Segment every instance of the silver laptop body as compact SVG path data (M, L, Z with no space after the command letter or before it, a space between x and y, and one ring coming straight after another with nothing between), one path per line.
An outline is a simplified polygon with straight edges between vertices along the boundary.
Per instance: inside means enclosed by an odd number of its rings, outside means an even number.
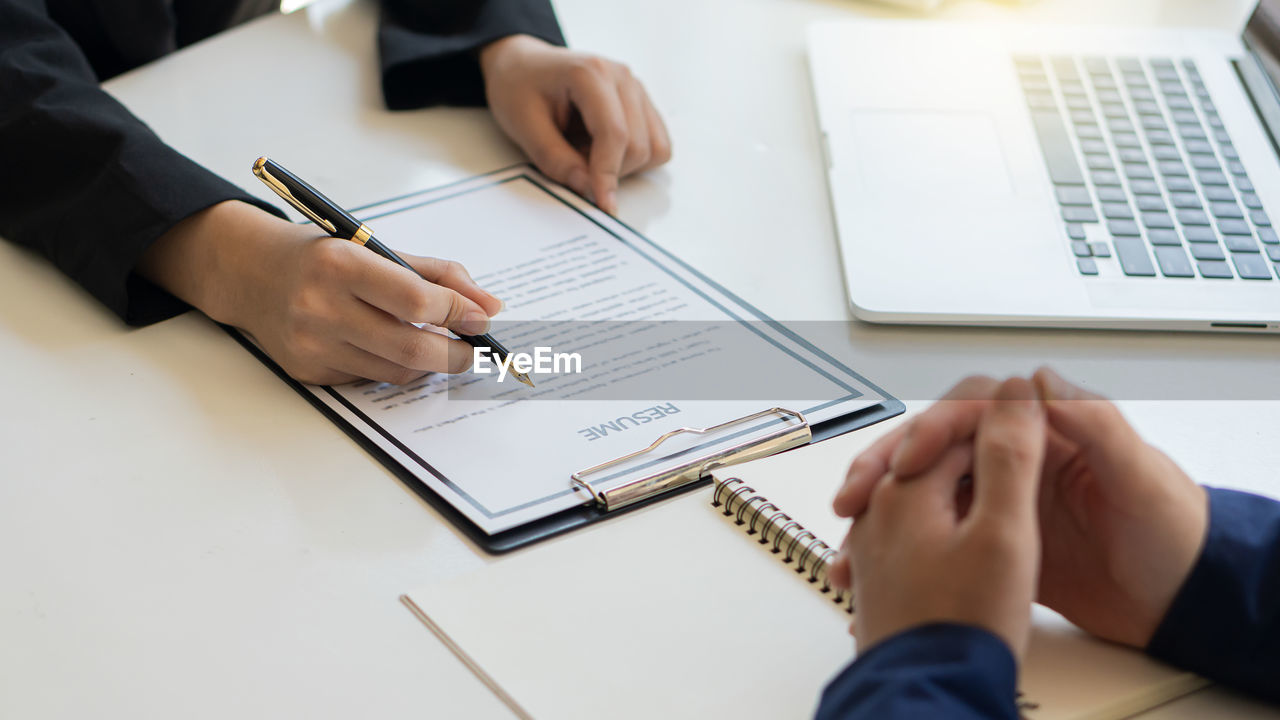
M853 21L815 25L809 33L810 65L848 294L855 316L872 322L1280 332L1280 242L1270 223L1273 212L1280 227L1280 171L1274 127L1280 130L1280 102L1260 40L1262 13L1255 13L1243 36L1204 30L1027 27L910 21Z

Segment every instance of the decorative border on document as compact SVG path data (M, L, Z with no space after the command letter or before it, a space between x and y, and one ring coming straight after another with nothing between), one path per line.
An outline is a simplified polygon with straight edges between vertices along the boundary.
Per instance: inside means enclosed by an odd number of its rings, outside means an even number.
M527 173L522 172L489 183L441 195L424 201L361 217L365 222L520 180L524 180L555 199L681 283L725 314L809 368L850 393L801 411L808 414L861 397L862 393L765 333L675 272L638 248L631 242ZM330 397L455 493L488 519L500 518L576 492L567 482L565 490L498 511L490 510L381 426L330 386L320 386ZM808 343L785 327L756 309L621 221L616 221L647 245L754 314L756 323L762 322L849 375L865 384L864 380L844 364ZM720 437L640 466L593 480L594 485L696 452L766 428L784 420L774 419L727 436ZM415 192L356 208L356 212L401 201L419 195L436 192L485 177L481 175L439 187ZM524 166L493 171L488 175L502 174Z

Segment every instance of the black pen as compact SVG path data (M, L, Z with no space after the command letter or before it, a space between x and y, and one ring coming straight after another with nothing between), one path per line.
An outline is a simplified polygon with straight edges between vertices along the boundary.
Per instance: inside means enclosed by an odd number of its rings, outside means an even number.
M253 165L253 173L283 199L331 236L352 241L401 266L418 274L416 270L373 236L373 231L307 183L277 163L265 157L259 157ZM489 333L480 335L458 335L461 339L476 348L488 349L492 357L506 364L511 353ZM508 372L515 378L530 387L534 386L527 374L517 371L513 366Z

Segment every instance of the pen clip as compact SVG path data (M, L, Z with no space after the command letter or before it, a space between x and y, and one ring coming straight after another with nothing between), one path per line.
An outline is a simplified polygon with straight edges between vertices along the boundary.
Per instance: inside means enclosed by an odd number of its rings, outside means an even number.
M336 228L331 222L319 216L304 204L294 197L287 187L276 178L269 173L265 167L267 157L259 157L253 165L253 173L279 196L317 225L332 235L336 233Z

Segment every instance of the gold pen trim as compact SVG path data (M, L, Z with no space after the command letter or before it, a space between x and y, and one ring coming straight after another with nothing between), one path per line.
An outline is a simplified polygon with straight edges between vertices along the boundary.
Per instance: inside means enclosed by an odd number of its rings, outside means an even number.
M336 228L332 223L316 214L293 196L286 186L268 172L265 167L267 157L260 157L255 162L252 169L255 175L279 196L317 225L331 234L336 233Z
M364 224L361 224L360 226L353 235L350 240L362 246L366 244L373 235L373 230Z

